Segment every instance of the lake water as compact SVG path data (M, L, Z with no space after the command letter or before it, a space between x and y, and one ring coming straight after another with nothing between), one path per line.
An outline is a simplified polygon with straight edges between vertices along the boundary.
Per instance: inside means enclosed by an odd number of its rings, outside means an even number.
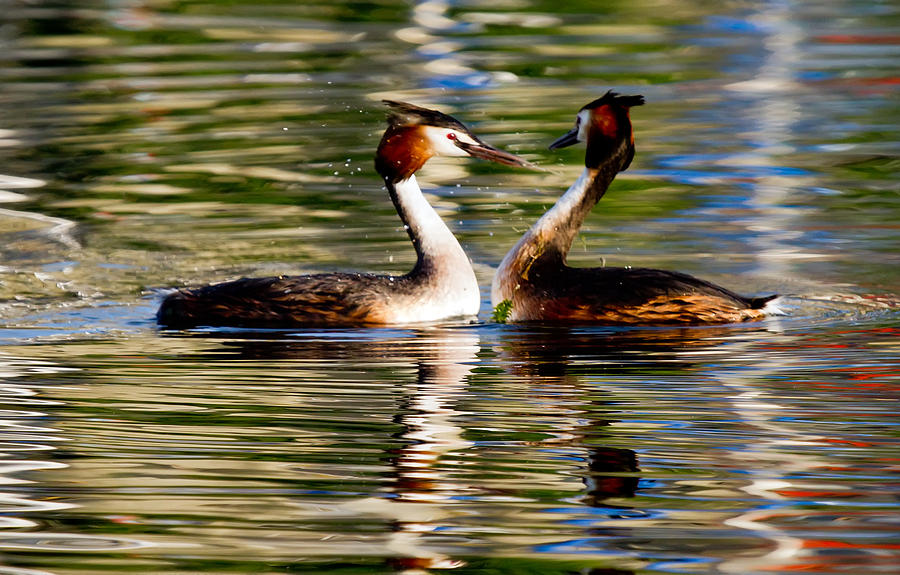
M502 573L615 575L630 573L900 573L897 416L900 385L900 6L889 1L772 2L545 2L538 0L384 2L0 2L0 574L187 573ZM405 100L451 112L487 141L549 168L535 172L470 161L432 161L419 179L474 261L485 299L479 323L391 329L248 331L224 330L160 331L152 319L164 288L243 277L340 270L404 273L414 262L414 253L371 162L384 125L383 98ZM545 146L571 127L577 109L609 89L646 96L647 105L633 110L637 158L594 210L570 256L572 264L650 266L690 272L750 295L783 293L786 315L746 325L674 329L561 328L494 324L487 299L492 271L510 246L580 172L583 147L551 152Z

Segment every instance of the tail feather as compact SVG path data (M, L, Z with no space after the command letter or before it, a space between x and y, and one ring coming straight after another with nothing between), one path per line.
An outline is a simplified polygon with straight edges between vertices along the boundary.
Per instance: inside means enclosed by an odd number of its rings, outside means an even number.
M789 315L780 305L779 294L755 298L750 298L749 303L752 309L761 311L765 314L771 316L784 316Z
M754 298L750 298L749 302L751 309L761 309L765 307L770 302L780 296L777 294L772 295Z

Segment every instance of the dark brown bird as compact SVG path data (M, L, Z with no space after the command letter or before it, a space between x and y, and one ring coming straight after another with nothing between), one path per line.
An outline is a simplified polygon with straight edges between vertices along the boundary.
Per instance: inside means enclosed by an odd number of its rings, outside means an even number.
M414 175L432 156L471 156L510 165L531 166L527 161L485 144L456 119L436 111L400 102L384 101L389 108L388 125L376 152L375 165L406 228L417 254L417 262L411 272L398 276L351 273L329 273L312 275L241 279L193 289L179 289L165 298L156 314L158 323L173 329L200 326L228 326L262 328L278 328L308 326L346 326L406 324L477 315L480 305L479 287L469 259L452 233L424 197Z
M586 141L585 169L577 180L549 211L544 214L506 255L495 274L492 287L492 306L508 321L535 321L602 324L609 325L706 324L738 322L759 319L768 313L767 304L777 296L755 298L745 297L711 283L679 272L642 268L603 267L597 268L574 268L566 265L567 254L586 216L604 194L617 174L629 167L635 152L629 108L644 104L643 96L623 96L610 91L602 97L587 104L577 114L575 128L549 145L551 150Z

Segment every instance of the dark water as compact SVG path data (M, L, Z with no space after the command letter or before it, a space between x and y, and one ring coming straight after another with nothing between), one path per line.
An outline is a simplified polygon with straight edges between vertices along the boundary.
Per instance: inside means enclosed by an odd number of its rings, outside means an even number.
M0 573L433 573L898 573L897 412L900 377L900 127L900 11L894 2L539 2L302 3L124 2L0 3L0 511ZM546 144L569 128L577 108L609 89L646 95L648 105L633 110L638 156L590 217L570 259L574 263L666 267L702 276L748 294L783 293L786 315L749 325L682 329L548 328L492 324L487 300L478 324L366 330L160 332L151 320L163 288L245 276L337 270L405 273L415 256L371 163L384 123L380 98L408 100L455 114L483 138L551 169L541 173L470 162L431 162L420 179L469 252L485 289L503 253L577 175L583 149L546 152Z

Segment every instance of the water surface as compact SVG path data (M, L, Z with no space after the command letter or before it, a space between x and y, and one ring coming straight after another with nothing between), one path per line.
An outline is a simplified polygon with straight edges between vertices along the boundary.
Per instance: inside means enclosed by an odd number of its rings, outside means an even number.
M896 410L900 369L898 138L898 10L890 2L646 2L614 3L470 2L301 3L102 2L15 4L0 11L0 386L1 572L13 574L150 573L741 573L882 573L897 572ZM404 273L415 255L371 164L385 122L381 98L405 100L451 112L486 140L550 168L539 173L468 161L431 162L419 179L474 261L486 296L479 323L390 329L166 332L152 322L162 289L248 276L342 270ZM609 89L646 95L647 105L633 110L638 156L586 222L570 258L573 264L655 266L696 274L748 294L783 293L786 315L747 325L677 329L559 328L492 324L486 288L504 252L578 174L583 148L549 152L545 145L570 128L577 108Z

